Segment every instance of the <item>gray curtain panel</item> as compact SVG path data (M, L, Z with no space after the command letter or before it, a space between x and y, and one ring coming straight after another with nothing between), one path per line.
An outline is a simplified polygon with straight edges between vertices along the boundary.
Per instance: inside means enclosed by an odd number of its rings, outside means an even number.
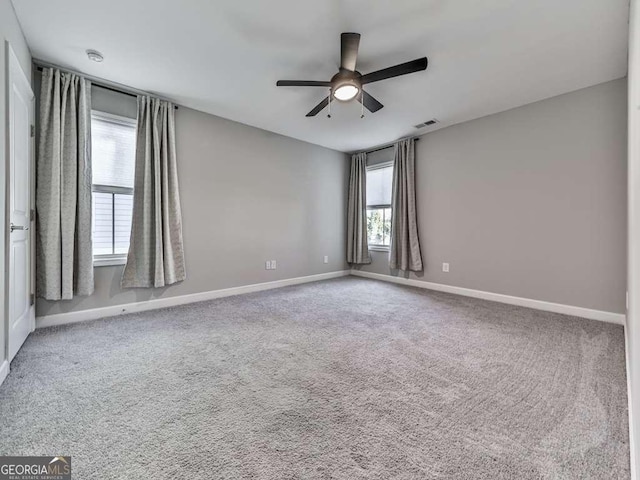
M56 69L44 68L42 78L40 105L40 135L36 174L36 200L37 218L36 241L36 295L49 300L71 299L74 295L91 295L94 289L92 239L92 219L91 128L90 115L91 111L90 82L76 75L61 72Z
M156 98L140 96L138 100L137 140L133 208L133 219L129 251L121 282L121 287L161 287L181 281L186 278L183 243L181 212L178 183L175 137L175 113L173 104Z
M392 194L392 215L391 244L389 260L390 268L403 270L422 271L423 267L418 233L416 207L415 176L415 139L406 139L395 144L394 153L393 185Z
M368 248L366 206L366 153L360 153L352 155L348 199L347 242L347 262L351 264L371 264L371 259Z

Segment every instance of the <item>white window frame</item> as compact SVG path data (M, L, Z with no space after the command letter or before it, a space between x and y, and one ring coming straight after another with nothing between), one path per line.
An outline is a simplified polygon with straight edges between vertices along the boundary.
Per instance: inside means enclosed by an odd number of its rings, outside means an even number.
M97 255L93 254L93 266L96 267L126 265L127 254L109 254ZM137 119L126 117L92 109L91 114L92 118L94 117L116 123L136 128L137 126ZM128 194L133 195L133 188L115 186L92 184L92 193ZM112 208L115 208L115 199L112 199ZM115 219L115 214L113 218Z
M389 161L385 162L379 163L365 167L367 174L369 171L384 168L393 167L393 161ZM389 252L390 250L391 236L389 239L389 245L368 245L368 250L376 251ZM373 205L369 205L367 202L366 208L367 212L369 210L386 209L386 208L391 209L391 204ZM368 237L368 231L367 234Z

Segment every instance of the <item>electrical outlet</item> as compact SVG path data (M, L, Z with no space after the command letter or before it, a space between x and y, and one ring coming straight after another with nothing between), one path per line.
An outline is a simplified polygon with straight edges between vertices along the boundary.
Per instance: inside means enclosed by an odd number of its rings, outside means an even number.
M324 264L328 264L329 262L329 257L325 255L323 260Z
M449 271L449 263L443 263L442 266L442 271L448 273Z
M270 270L272 269L271 262L272 261L266 261L265 264L265 270Z
M271 269L274 270L276 269L277 265L276 260L271 260Z

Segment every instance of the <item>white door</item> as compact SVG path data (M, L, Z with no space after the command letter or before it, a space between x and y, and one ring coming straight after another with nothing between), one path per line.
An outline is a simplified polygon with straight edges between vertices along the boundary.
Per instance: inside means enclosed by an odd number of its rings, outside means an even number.
M35 326L35 308L33 304L33 280L32 249L33 233L32 196L33 192L32 177L32 156L33 152L32 125L34 95L30 85L12 49L8 45L8 101L9 123L8 141L9 149L9 242L8 323L8 360L11 361Z

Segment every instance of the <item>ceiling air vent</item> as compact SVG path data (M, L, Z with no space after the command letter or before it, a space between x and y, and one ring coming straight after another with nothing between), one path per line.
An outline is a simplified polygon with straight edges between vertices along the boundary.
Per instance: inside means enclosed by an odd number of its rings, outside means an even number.
M437 119L432 119L414 126L416 129L420 129L426 127L436 125L434 124L438 123Z

